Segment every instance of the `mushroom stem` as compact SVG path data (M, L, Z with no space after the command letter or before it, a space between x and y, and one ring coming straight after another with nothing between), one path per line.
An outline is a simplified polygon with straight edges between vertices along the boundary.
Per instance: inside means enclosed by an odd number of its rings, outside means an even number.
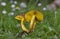
M33 15L30 25L30 32L32 32L34 30L35 26L36 23L34 23L35 19L35 15Z
M23 30L24 31L28 33L29 31L24 25L24 19L22 19L21 22L21 26Z
M37 22L34 22L32 31L34 31L36 23Z

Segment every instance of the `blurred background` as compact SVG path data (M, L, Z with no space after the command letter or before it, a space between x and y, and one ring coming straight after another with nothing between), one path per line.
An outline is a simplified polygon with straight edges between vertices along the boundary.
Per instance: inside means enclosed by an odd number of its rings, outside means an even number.
M58 0L58 2L55 0L0 0L0 39L20 39L20 38L17 37L17 35L18 33L23 31L21 28L20 22L15 19L15 16L19 15L24 13L24 14L29 11L32 10L37 10L43 13L44 17L44 20L41 22L40 22L37 24L35 29L33 33L32 31L32 33L28 35L24 34L21 39L55 39L60 39L60 9L59 4L60 6L60 1ZM30 25L27 23L25 23L26 27L27 27ZM58 5L58 9L57 7ZM56 4L56 2L57 2L57 3Z

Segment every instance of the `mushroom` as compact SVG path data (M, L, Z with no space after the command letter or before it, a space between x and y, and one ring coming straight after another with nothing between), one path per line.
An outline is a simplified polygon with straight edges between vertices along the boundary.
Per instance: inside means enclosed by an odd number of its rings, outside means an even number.
M36 23L43 20L43 14L41 12L34 10L32 10L23 15L19 15L15 17L17 20L21 20L21 25L23 30L28 33L33 31L35 27ZM27 29L24 25L24 21L29 22L30 22L30 30Z
M23 31L28 32L30 32L28 30L24 25L24 16L23 15L19 15L15 17L16 19L21 21L21 26L23 30Z
M28 12L25 14L25 19L28 23L29 22L31 21L30 26L30 32L32 32L34 30L36 23L43 20L43 14L40 12L36 10L32 10Z

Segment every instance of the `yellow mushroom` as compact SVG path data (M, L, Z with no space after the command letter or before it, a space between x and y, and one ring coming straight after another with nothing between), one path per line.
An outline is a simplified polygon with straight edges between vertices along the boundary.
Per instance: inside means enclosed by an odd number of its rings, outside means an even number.
M21 25L23 30L27 32L32 32L34 30L36 23L43 20L43 14L40 12L35 10L31 10L33 11L30 11L23 15L19 15L15 17L17 20L21 20ZM27 29L24 25L24 21L29 22L30 22L30 30Z
M34 23L35 19L35 15L34 15L31 20L30 27L30 31L28 32L32 32L34 30L36 23L35 21Z
M43 14L41 12L34 10L32 10L30 11L25 14L25 18L27 22L31 21L32 16L35 15L36 16L36 20L41 21L43 20Z
M19 15L15 17L16 19L21 21L21 26L23 30L23 31L28 32L30 31L24 26L24 16L20 15Z
M34 10L32 10L30 11L25 14L25 18L27 22L30 22L31 20L30 27L30 31L33 31L35 27L36 23L43 20L43 14L41 12Z

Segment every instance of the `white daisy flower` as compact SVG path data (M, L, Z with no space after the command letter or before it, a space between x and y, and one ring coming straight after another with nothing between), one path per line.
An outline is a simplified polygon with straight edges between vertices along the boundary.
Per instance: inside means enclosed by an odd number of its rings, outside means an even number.
M3 6L6 6L6 2L1 2L2 7Z
M11 12L7 15L12 16L14 15L14 12Z
M43 4L39 3L38 2L38 6L41 6Z
M15 8L15 4L13 4L12 3L11 8Z
M3 10L2 13L5 14L7 13L6 10Z
M22 2L20 5L20 7L25 8L27 7L26 3Z
M14 4L17 4L17 1L14 1Z
M48 9L46 8L45 6L43 9L44 11Z

